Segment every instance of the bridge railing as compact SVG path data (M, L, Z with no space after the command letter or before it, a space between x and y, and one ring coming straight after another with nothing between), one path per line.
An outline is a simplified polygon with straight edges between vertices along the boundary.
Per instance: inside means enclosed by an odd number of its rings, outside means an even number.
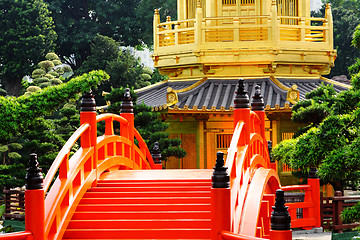
M281 187L282 190L287 191L299 191L305 193L304 200L303 202L286 203L285 205L289 207L288 211L289 211L291 218L291 228L299 228L308 229L317 228L321 227L320 202L320 184L318 178L308 178L308 185L299 185L285 186ZM302 216L297 215L298 209L302 209Z
M220 219L219 224L212 227L215 236L225 239L291 239L291 234L290 227L284 231L277 232L276 228L270 231L270 214L275 201L275 191L280 188L279 178L274 170L270 168L270 162L265 135L265 120L264 103L260 91L260 86L256 86L251 106L252 112L250 109L249 98L245 89L243 80L240 80L234 102L234 134L229 148L225 165L225 169L227 168L229 175L228 182L229 188L220 184L223 188L218 188L216 179L218 174L227 170L220 168L221 153L218 153L216 166L213 177L212 201L219 201L214 206L223 206L223 208L213 207L214 214L213 219ZM217 215L217 211L223 211Z
M214 214L212 219L220 219L219 224L213 227L216 236L220 235L220 239L236 240L243 239L272 239L283 240L292 238L290 223L292 228L301 228L308 229L321 227L320 216L320 188L319 179L313 174L309 177L307 185L301 185L281 187L277 173L271 167L267 143L265 139L265 118L264 105L260 90L260 86L256 86L250 111L249 99L243 81L239 80L238 90L234 102L234 134L229 148L224 170L218 156L213 178L212 194L214 199L218 201L214 206L224 206L220 209L213 207ZM303 191L305 195L304 201L286 204L289 208L290 216L284 205L278 206L285 203L284 196L284 191ZM227 179L217 176L225 173L227 168L229 175L229 188L224 184L219 184L217 179ZM281 191L281 204L274 201L275 197L275 192L278 199L278 191ZM277 211L283 211L283 222L279 221ZM297 209L302 209L303 215L301 219L297 217ZM217 214L217 210L223 212ZM276 216L273 222L273 215ZM222 188L217 188L218 184ZM283 226L279 226L280 222Z
M333 24L330 5L327 5L325 17L319 18L288 16L278 16L276 6L271 5L269 15L233 16L204 17L202 12L201 5L198 5L194 19L189 19L173 21L168 16L166 22L160 23L159 11L156 10L154 16L154 51L156 52L161 49L170 51L174 47L189 47L202 49L227 46L238 46L239 42L247 42L251 41L253 48L264 47L276 47L280 42L285 43L290 46L294 46L302 41L302 47L312 49L321 47L332 50L333 44L333 34L332 32Z

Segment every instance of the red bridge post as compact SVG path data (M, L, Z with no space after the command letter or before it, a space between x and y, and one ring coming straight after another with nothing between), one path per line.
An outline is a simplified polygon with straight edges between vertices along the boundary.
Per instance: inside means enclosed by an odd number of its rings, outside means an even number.
M229 176L227 172L227 167L224 167L224 152L218 152L217 155L216 163L212 177L211 200L211 223L212 227L211 238L213 240L219 239L219 235L221 231L230 231L231 225L231 211L230 206L231 198L230 200Z
M320 181L317 175L316 176L317 169L315 168L310 168L309 174L307 182L311 187L311 194L310 196L305 194L305 198L304 201L311 201L314 205L313 211L309 211L307 214L310 216L303 216L306 217L314 218L316 222L315 221L315 228L320 228L321 226L321 214L320 207L321 209L320 202Z
M84 148L94 147L93 159L92 164L92 169L93 169L97 167L97 151L96 147L97 139L97 134L96 107L96 103L93 95L91 89L90 92L84 93L82 97L80 113L80 125L87 123L90 125L90 132L86 133L81 136L81 147Z
M234 116L234 130L235 128L239 122L244 122L245 126L244 132L245 134L244 138L241 139L240 144L245 145L250 142L250 112L249 97L246 90L245 89L244 81L243 79L239 79L238 84L238 86L234 100ZM241 141L245 141L246 142L241 142Z
M125 91L124 98L121 104L120 116L128 120L129 125L128 127L124 127L120 126L120 135L126 137L134 144L134 122L133 105L130 93L130 89L126 87ZM135 153L134 152L134 146L132 146L130 155L131 154L130 158L133 159Z
M26 206L25 211L25 231L31 232L33 235L33 239L40 240L45 240L45 233L44 229L45 223L45 196L43 186L43 178L37 159L37 155L34 153L30 155L29 167L27 170L26 181L25 202Z

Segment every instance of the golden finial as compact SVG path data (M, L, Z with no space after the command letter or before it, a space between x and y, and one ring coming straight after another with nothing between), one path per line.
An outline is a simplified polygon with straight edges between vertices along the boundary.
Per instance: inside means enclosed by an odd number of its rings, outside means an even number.
M167 22L170 22L171 21L171 17L169 16L167 16L166 19Z
M155 15L159 15L159 9L155 9L154 12Z
M197 2L197 8L201 8L201 1L199 0Z

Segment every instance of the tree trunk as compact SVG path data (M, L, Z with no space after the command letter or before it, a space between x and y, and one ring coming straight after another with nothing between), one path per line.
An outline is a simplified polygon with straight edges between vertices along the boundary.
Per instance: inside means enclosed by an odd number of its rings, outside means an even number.
M6 79L4 84L5 86L5 90L7 91L7 95L12 96L16 96L16 97L20 95L21 93L21 79Z

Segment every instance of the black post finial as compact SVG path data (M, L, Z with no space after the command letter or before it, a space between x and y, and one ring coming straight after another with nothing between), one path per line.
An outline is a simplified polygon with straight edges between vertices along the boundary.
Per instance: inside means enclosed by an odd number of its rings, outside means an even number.
M89 92L85 92L82 97L81 106L81 112L91 112L96 111L96 103L93 95L91 89Z
M130 89L126 87L124 97L122 102L121 105L121 113L133 113L133 105L130 93Z
M27 190L42 189L43 187L43 176L39 167L39 164L37 160L37 154L33 153L31 155L30 153L29 168L27 168L26 181L26 185L25 185Z
M229 176L227 172L227 167L224 167L224 153L222 152L217 152L217 157L215 167L213 168L214 170L212 177L212 187L215 188L228 188L229 186L229 180L230 182Z
M271 230L290 230L291 224L291 218L287 209L289 208L285 205L284 191L280 189L279 188L276 192L275 206L272 206L273 210L271 214Z
M239 79L238 83L238 87L236 93L236 95L234 99L234 107L235 109L244 108L250 108L249 103L249 97L246 90L245 89L244 81L243 79Z
M252 98L253 98L253 100L251 104L251 107L253 111L263 111L264 109L264 103L263 96L261 94L260 86L258 85L256 85L255 89L255 93Z
M162 162L161 156L161 152L159 147L159 143L157 142L156 142L155 141L154 146L152 150L152 154L151 154L155 164L161 164Z
M318 178L317 173L317 168L315 167L310 167L309 172L308 178L313 179L314 179Z

